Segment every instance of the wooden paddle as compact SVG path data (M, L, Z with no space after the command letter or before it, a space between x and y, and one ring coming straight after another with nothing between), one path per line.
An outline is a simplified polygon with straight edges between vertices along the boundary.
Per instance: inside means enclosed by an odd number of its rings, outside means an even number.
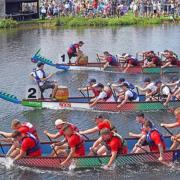
M84 96L82 97L86 98L85 94L80 90L78 91Z
M112 92L114 98L116 103L117 103L118 99L113 89L112 88L110 83L107 84Z
M55 146L51 146L57 157L58 157L58 153L57 152L54 147ZM48 138L51 143L52 141L52 139L47 135L46 135ZM61 164L61 160L58 158L58 159Z
M101 63L101 62L100 58L98 54L96 54L98 62L97 60L97 62ZM100 66L100 71L101 69L101 64Z
M174 135L167 127L163 126L162 126L171 136L175 136ZM179 144L180 142L179 140L174 140L177 141Z

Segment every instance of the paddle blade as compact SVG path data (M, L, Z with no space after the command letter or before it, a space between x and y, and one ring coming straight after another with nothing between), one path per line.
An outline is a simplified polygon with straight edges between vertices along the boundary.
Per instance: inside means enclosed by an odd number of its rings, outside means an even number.
M69 70L70 67L66 65L58 64L57 63L55 67L58 69L64 70L65 71Z

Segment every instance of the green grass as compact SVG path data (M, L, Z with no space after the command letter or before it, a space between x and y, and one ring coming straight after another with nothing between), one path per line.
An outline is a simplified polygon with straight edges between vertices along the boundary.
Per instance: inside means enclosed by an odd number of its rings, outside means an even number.
M8 28L17 27L18 25L29 24L45 24L52 27L61 26L70 28L73 27L95 27L114 26L134 25L150 25L161 24L165 22L173 22L172 18L168 17L159 17L154 18L140 17L134 17L132 13L130 13L126 15L118 18L118 17L103 18L103 17L88 18L86 17L61 17L55 18L51 20L47 19L43 20L39 19L34 20L17 22L10 19L4 19L0 20L0 28ZM175 20L178 22L180 22L180 18L179 18Z
M17 27L18 24L17 21L15 21L11 19L0 19L0 28L12 28Z

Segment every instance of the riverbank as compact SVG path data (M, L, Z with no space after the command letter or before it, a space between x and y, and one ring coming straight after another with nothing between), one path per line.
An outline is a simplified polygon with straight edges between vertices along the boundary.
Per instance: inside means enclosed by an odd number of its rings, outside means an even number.
M17 21L6 19L8 20L0 20L0 28L12 28L17 27L22 25L31 24L33 25L38 24L43 24L50 27L54 27L58 26L69 27L95 27L114 26L133 25L145 25L162 24L166 22L170 23L179 22L180 22L180 18L173 19L172 17L157 17L153 18L143 17L135 17L132 15L127 15L120 17L106 18L96 17L96 18L76 17L60 17L52 19L44 19L46 20L38 19L34 20L17 22Z

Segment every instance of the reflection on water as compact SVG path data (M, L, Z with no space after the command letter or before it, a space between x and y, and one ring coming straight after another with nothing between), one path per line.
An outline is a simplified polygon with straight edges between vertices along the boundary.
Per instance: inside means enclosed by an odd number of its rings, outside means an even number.
M40 48L43 55L57 61L63 53L65 53L70 43L81 40L85 41L85 45L83 49L89 57L91 61L95 60L96 54L107 50L115 54L119 53L128 52L135 54L139 51L150 50L160 51L166 49L172 49L180 55L180 26L164 25L163 26L145 27L135 27L109 28L79 29L75 30L55 28L57 29L49 29L41 28L37 29L33 27L31 29L27 28L19 30L15 29L4 31L0 31L0 52L1 56L0 61L0 89L16 95L20 98L25 97L25 89L27 85L32 84L28 76L35 65L30 62L30 56ZM174 172L164 167L154 167L147 165L128 167L110 172L105 172L101 170L69 173L70 172L48 172L25 169L17 169L9 171L0 164L0 179L76 179L120 179L124 178L135 179L144 179L144 175L148 179L158 179L179 179L180 175L179 172ZM64 119L76 124L81 129L86 129L94 126L94 117L98 114L97 112L77 111L64 111L42 110L34 110L16 105L0 100L0 117L1 126L0 130L10 130L10 123L13 118L17 118L23 121L29 121L36 125L42 140L47 140L42 131L46 129L55 133L54 124L55 119L60 118ZM122 75L109 73L87 72L57 72L54 78L61 84L69 86L71 96L79 96L80 94L76 89L86 84L88 79L95 78L100 82L104 83L116 81L120 76L128 79L136 84L142 84L142 80L148 75ZM129 131L139 131L139 127L135 122L135 113L105 113L112 121L122 135L127 136ZM153 113L146 113L146 116L153 121L158 127L161 122L170 122L174 121L174 117L168 113L162 112L155 112ZM46 67L47 72L55 72L54 68ZM167 80L172 76L164 76L162 80ZM152 79L159 79L158 75L154 75ZM167 133L162 128L163 135ZM97 135L89 136L91 137L97 137ZM178 132L177 128L174 132Z

